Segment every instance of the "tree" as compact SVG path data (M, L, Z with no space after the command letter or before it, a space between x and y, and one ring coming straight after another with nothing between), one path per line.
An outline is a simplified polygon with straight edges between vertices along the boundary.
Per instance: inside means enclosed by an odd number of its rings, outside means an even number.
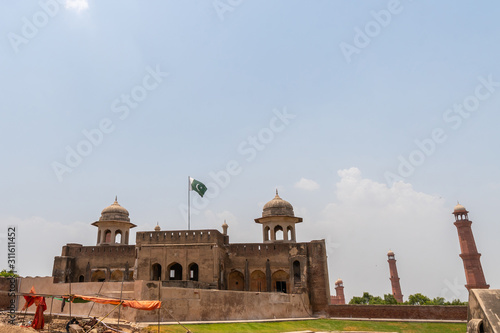
M418 294L410 295L408 299L408 304L413 305L423 305L427 304L431 301L428 297L421 294L422 293L416 293Z
M374 297L367 292L364 292L362 297L353 297L349 303L350 304L370 304L370 300L374 299L372 298Z
M453 302L446 302L445 305L468 305L468 302L467 301L463 302L458 299L454 299L454 300L451 301Z
M434 299L429 302L429 304L434 305L446 305L445 299L442 297L435 297Z
M14 273L12 270L8 271L5 269L4 269L0 272L0 276L5 277L19 277L19 275Z
M398 303L394 296L391 294L384 294L384 304L396 304Z

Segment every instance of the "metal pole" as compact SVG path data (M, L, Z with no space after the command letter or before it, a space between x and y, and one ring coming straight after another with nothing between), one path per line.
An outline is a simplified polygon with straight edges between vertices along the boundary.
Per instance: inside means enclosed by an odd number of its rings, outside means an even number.
M188 230L190 230L190 197L191 185L190 176L188 176Z
M98 298L100 295L100 293L103 286L105 282L106 281L103 281L101 286L97 294ZM89 312L88 317L90 317L90 314L93 309L93 308L95 304L95 302L93 302L91 308Z
M161 306L158 309L158 333L160 333L160 328ZM158 287L159 287L158 299L161 303L161 278L159 281Z
M123 274L121 286L120 298L120 302L122 302L123 285L124 283L124 276ZM118 318L118 322L117 324L118 328L120 327L119 324L120 326L120 321L121 307L119 307Z
M72 295L71 283L71 279L70 274L71 276L71 271L69 268L68 272L69 286L69 315L71 320L72 312L72 306L71 308L72 303L72 299L71 295Z
M50 321L49 328L49 332L51 332L51 328L52 324L51 326L53 320L52 316L52 312L53 304L54 296L52 296L51 299L50 315Z

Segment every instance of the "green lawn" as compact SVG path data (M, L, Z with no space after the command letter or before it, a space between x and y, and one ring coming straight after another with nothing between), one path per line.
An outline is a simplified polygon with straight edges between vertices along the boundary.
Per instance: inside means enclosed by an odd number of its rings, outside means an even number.
M194 333L215 332L234 332L243 333L248 332L271 333L308 330L315 331L371 331L390 332L413 333L425 333L423 332L441 333L466 332L466 324L432 323L383 322L375 322L338 320L318 319L320 320L297 321L277 322L255 323L225 324L206 324L184 325ZM167 332L184 333L186 332L180 325L165 325L161 327L161 332L165 333ZM157 332L157 326L151 326L143 332Z

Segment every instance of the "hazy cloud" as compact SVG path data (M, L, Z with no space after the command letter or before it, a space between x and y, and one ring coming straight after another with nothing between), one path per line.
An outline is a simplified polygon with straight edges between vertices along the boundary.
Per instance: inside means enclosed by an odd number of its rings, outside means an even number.
M294 187L297 188L309 191L311 191L319 189L319 184L312 180L304 178L301 178L299 181L294 184Z
M65 6L67 9L71 9L79 11L85 10L89 8L88 0L66 0Z
M447 281L454 281L458 279L460 285L464 286L465 280L459 253L459 247L450 207L445 207L443 199L436 195L428 194L416 191L411 184L399 182L390 187L385 184L363 178L359 169L351 168L338 171L340 179L335 188L336 200L325 207L318 222L306 221L313 224L313 228L308 228L304 231L312 239L324 238L327 242L331 290L334 294L333 283L340 276L344 281L346 297L360 296L364 290L379 296L391 292L386 251L391 249L395 252L402 290L405 297L418 291L432 297L443 296L449 299L457 298L468 299L465 287L460 290L461 294L445 294Z

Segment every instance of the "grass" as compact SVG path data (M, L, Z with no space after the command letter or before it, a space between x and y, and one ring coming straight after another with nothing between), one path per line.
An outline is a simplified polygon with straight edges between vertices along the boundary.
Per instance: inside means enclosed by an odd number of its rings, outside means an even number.
M412 333L423 333L427 332L431 333L449 333L458 332L462 333L466 331L466 323L424 323L402 322L378 322L320 319L318 320L277 322L254 323L222 324L206 324L184 325L194 333L234 332L243 333L249 332L272 333L309 330L314 331L370 331L389 332ZM160 327L162 333L172 332L173 333L183 333L187 332L179 325L164 325ZM142 332L157 332L157 326L150 326Z

